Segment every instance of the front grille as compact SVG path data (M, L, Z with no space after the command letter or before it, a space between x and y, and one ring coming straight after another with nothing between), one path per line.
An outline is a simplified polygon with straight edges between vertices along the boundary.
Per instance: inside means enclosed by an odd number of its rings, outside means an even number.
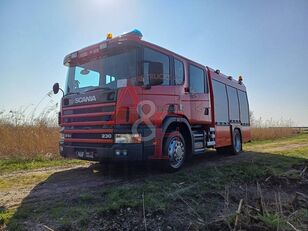
M64 111L63 114L66 115L78 114L91 113L108 112L114 112L115 110L115 106L111 105L112 106L98 107L88 108L74 109L70 110L70 109Z
M114 126L112 125L93 125L89 126L66 126L65 125L64 130L69 130L76 129L81 130L79 129L83 130L87 130L100 129L113 129Z
M79 106L65 107L62 109L63 111L61 124L64 128L64 133L71 134L70 138L64 140L65 143L74 143L74 145L90 146L91 147L98 145L101 147L102 145L107 144L113 143L113 136L107 139L102 139L102 134L113 134L114 119L115 107L115 103L102 103L98 104L84 105Z
M103 115L99 117L84 117L68 118L64 118L64 123L76 122L80 122L95 121L111 121L113 120L112 115Z

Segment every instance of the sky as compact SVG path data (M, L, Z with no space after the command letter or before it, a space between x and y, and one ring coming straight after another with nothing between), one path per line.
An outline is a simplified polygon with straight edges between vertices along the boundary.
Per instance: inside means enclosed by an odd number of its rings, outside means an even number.
M256 118L279 120L292 120L296 126L308 126L308 0L241 0L183 1L135 0L129 1L101 0L30 0L24 1L0 0L0 111L39 106L43 108L60 100L60 93L51 99L45 95L51 90L53 83L58 82L64 87L67 67L63 66L63 57L72 52L105 39L107 32L118 35L136 28L143 32L143 39L166 48L204 65L211 67L235 78L242 74L248 93L250 107Z

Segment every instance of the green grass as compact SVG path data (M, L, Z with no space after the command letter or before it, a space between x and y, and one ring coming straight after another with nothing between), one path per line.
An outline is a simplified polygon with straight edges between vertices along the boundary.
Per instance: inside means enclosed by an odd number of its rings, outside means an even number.
M259 140L254 141L245 144L247 147L252 146L265 145L274 146L279 145L283 143L289 144L296 143L302 143L306 141L308 137L308 134L302 133L301 134L293 135L288 137L276 138L277 139Z
M247 151L251 151L263 153L269 153L275 155L275 154L281 156L281 155L286 156L293 158L299 158L308 159L308 134L304 133L305 134L294 135L294 136L278 139L273 140L257 141L252 142L244 145L244 149Z
M280 138L274 139L265 140L257 141L253 141L244 145L248 148L253 147L257 147L262 145L275 146L279 146L283 144L287 144L302 143L307 143L308 141L308 133L302 133L300 134L287 137Z
M41 168L52 167L67 166L71 166L83 164L86 164L87 162L75 159L65 159L61 158L57 159L51 159L40 157L42 158L28 159L0 159L0 175L6 173L12 173L17 171L28 170L32 170Z
M287 226L287 224L284 218L280 217L277 213L266 213L262 215L260 214L258 215L258 219L262 222L263 222L265 226L269 228L271 230L286 230Z
M6 210L2 209L2 211L0 208L0 226L1 228L1 224L7 224L11 218L12 218L16 211L15 209L10 209Z
M0 178L0 192L3 191L5 191L11 188L15 188L15 189L23 187L30 185L34 185L41 182L45 180L50 176L51 172L42 172L44 173L40 173L21 175L8 177Z

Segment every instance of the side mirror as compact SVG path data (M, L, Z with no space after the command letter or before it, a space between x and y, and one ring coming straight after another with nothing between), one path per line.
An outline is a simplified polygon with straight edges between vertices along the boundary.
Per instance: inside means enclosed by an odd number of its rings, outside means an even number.
M163 83L163 74L150 74L150 76L149 81L151 86L160 85Z
M59 88L59 83L55 83L53 86L53 90L54 94L57 94L59 92L60 86Z
M145 62L144 65L144 72L145 74L148 78L148 83L150 86L161 85L163 82L163 64L159 62Z

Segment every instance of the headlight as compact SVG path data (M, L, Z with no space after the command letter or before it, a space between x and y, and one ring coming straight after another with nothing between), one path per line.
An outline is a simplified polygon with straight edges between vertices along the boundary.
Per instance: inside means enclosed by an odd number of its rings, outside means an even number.
M141 143L141 135L139 134L115 134L115 143Z

